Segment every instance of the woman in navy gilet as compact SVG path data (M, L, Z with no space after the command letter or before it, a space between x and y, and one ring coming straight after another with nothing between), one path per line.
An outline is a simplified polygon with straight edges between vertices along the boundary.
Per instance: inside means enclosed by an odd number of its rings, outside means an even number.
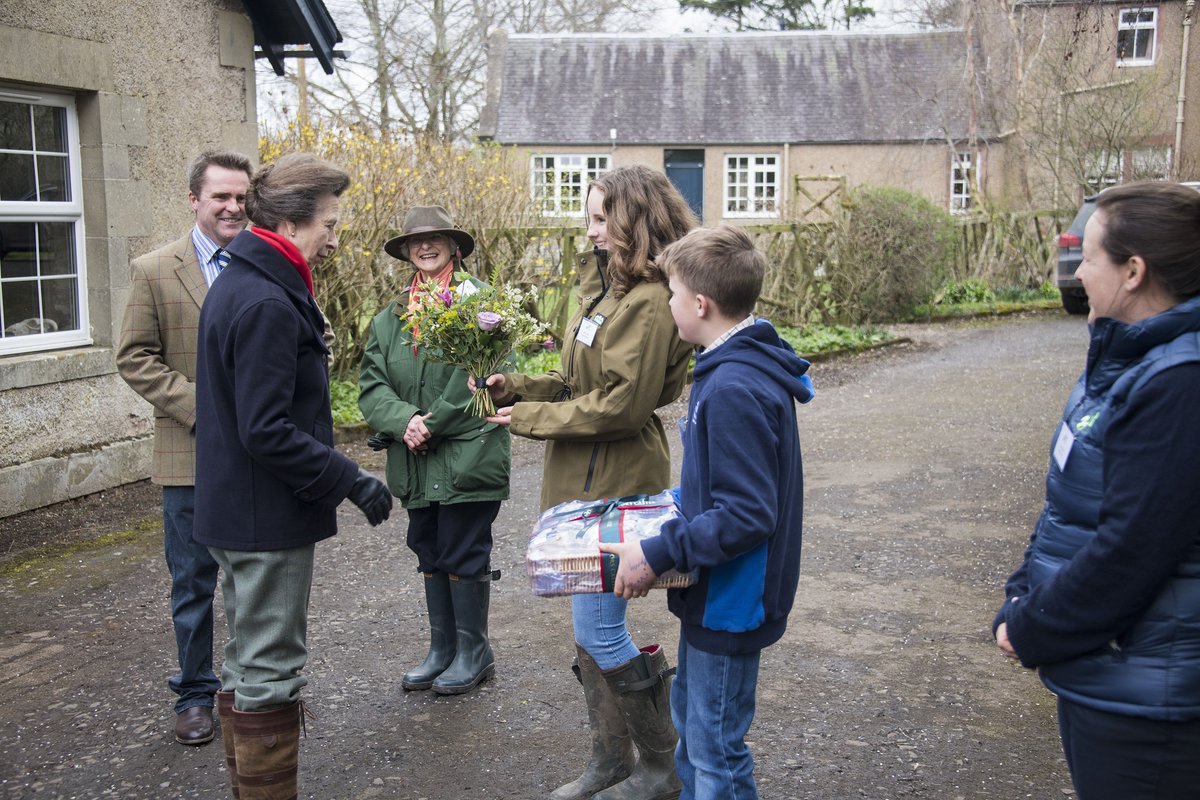
M1069 399L1051 444L1046 504L1019 567L1006 582L1006 601L992 624L998 647L1027 667L1037 668L1045 685L1057 695L1060 736L1079 800L1182 800L1200 797L1200 468L1200 250L1200 192L1169 182L1143 182L1112 188L1101 194L1085 230L1082 262L1077 271L1090 301L1090 343L1085 370Z

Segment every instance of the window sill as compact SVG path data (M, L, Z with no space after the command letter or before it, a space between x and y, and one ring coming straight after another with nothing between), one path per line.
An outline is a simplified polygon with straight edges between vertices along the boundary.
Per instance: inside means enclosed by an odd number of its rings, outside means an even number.
M753 220L751 219L769 220L773 221L778 220L780 216L778 212L773 213L755 212L739 212L726 211L722 217L726 219Z
M6 356L0 356L0 391L25 388L116 373L114 350L108 347L83 347Z

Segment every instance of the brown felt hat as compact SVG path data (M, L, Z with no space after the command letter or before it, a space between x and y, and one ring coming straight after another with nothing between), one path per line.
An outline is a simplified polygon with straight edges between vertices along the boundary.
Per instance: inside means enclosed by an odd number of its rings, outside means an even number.
M406 244L412 236L436 233L446 235L454 241L462 258L466 258L474 250L474 239L470 234L455 227L451 214L442 206L415 206L406 213L401 234L390 239L385 243L384 248L388 254L400 260L411 261Z

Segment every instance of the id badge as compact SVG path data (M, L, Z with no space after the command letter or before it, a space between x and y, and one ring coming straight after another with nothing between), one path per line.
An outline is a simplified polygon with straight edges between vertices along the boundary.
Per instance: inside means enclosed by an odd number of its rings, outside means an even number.
M1075 440L1067 424L1062 424L1053 449L1053 456L1060 470L1065 472L1065 467Z
M599 328L599 324L590 318L585 318L581 320L579 329L576 337L576 341L590 347L593 344L596 333Z

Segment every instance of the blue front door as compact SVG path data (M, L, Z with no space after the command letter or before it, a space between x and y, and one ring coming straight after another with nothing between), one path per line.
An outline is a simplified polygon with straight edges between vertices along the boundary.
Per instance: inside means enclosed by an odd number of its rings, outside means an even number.
M678 189L699 219L703 222L704 174L704 150L665 150L664 155L664 171L668 178Z

